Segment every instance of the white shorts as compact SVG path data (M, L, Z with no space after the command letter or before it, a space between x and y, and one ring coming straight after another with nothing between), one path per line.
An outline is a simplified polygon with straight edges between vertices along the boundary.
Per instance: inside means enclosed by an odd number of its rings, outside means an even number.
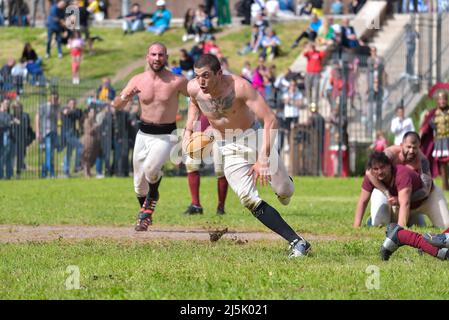
M429 196L419 207L410 211L409 224L410 225L416 222L420 214L427 215L434 226L441 229L445 229L449 227L449 212L446 200L442 191L438 186L435 185ZM385 226L390 223L398 221L398 216L394 213L391 210L386 197L382 192L377 189L374 189L371 195L371 217L373 226Z
M149 183L152 184L157 182L162 177L162 168L165 163L170 157L170 153L173 147L177 142L177 135L163 134L159 135L147 134L139 130L137 134L133 153L134 183L135 193L140 197L146 196L149 190Z
M252 176L248 176L248 173L256 161L257 157L258 141L260 147L262 140L262 130L257 130L249 129L241 134L230 138L226 136L226 140L217 140L216 142L224 160L224 174L230 186L238 196L243 205L252 211L257 208L262 200L259 195ZM284 198L290 198L293 194L294 190L294 186L281 159L280 158L276 146L272 146L269 162L270 163L271 187L278 196Z
M219 150L218 147L217 143L213 143L212 150L212 155L214 166L214 170L217 177L223 177L224 175L223 160L222 155ZM202 162L203 161L199 160L193 159L188 156L186 156L185 165L186 165L186 169L188 173L194 172L199 170ZM207 160L211 160L209 159L204 159Z

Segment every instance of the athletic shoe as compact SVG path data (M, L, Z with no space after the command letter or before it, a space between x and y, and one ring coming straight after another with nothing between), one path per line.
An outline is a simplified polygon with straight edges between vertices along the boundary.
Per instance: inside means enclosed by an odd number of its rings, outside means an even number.
M449 248L449 240L448 242L449 237L449 233L436 234L432 234L428 233L429 234L424 234L423 237L428 243L438 248Z
M135 227L135 231L147 231L149 226L152 225L152 215L147 213L141 213L138 215L138 219Z
M154 213L155 209L158 199L152 198L146 198L143 205L142 206L139 213L150 214L150 215Z
M291 243L289 248L291 252L290 252L289 256L290 258L295 257L299 257L306 256L310 250L311 249L311 245L305 240L301 238L295 240Z
M380 251L381 258L385 261L389 260L390 256L401 246L402 246L399 241L397 235L398 232L403 229L402 227L395 223L391 223L387 226L386 233L386 238L381 246Z
M224 215L225 213L224 208L222 208L218 207L216 213L218 215Z
M184 213L185 214L193 215L196 214L203 214L203 208L200 206L198 206L191 204L186 210Z
M449 260L449 249L447 248L441 248L438 250L437 257L438 259L443 260Z

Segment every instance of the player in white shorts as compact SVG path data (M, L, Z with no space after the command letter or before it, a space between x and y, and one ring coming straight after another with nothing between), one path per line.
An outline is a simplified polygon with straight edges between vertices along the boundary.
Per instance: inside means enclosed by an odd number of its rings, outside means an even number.
M224 172L229 184L239 197L242 204L252 212L254 216L266 226L278 234L289 242L291 250L290 256L294 257L307 255L311 245L300 236L283 220L278 211L260 198L256 186L257 180L263 185L270 184L282 204L287 205L294 192L294 186L273 144L277 126L276 117L263 98L247 81L240 77L233 75L224 75L219 61L214 55L204 54L194 64L195 78L188 83L188 91L190 98L188 117L184 134L183 147L184 151L193 129L193 125L201 112L208 118L224 160ZM256 118L260 119L264 124L263 130L257 131Z
M176 115L178 111L178 102L180 93L187 96L187 80L182 76L175 75L165 68L167 61L167 49L162 43L156 42L149 46L146 58L149 66L148 70L133 77L128 83L119 96L115 98L112 104L115 108L122 108L137 94L141 107L141 112L139 129L136 139L133 156L134 176L134 188L141 207L135 228L136 231L146 231L152 223L152 218L159 196L158 188L162 177L162 168L165 162L169 159L171 150L177 141L176 131Z

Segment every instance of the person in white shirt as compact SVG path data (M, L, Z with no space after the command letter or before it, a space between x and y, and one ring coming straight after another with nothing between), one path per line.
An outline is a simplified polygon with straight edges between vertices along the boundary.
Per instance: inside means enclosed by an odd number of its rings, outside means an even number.
M283 94L284 109L285 131L285 137L286 137L284 146L284 150L289 150L289 145L288 141L289 141L288 137L290 136L290 132L294 125L298 123L300 114L299 109L302 104L303 97L301 92L298 87L296 80L291 79L289 86L288 91Z
M265 9L268 20L271 21L276 19L279 11L280 9L278 0L267 0L265 4Z
M402 141L403 137L404 134L409 131L415 131L415 128L411 118L409 117L405 117L405 113L404 108L403 106L398 106L396 109L396 117L392 119L391 128L391 132L395 135L394 144L396 145L400 145Z

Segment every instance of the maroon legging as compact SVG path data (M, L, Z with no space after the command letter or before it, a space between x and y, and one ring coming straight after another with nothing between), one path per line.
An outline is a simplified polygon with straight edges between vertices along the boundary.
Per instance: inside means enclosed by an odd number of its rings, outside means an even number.
M423 235L408 230L402 229L404 230L401 230L397 233L398 239L401 244L410 246L416 248L420 249L432 256L436 257L439 250L440 249L428 243L422 236ZM449 232L449 228L444 231L444 233L448 233Z

